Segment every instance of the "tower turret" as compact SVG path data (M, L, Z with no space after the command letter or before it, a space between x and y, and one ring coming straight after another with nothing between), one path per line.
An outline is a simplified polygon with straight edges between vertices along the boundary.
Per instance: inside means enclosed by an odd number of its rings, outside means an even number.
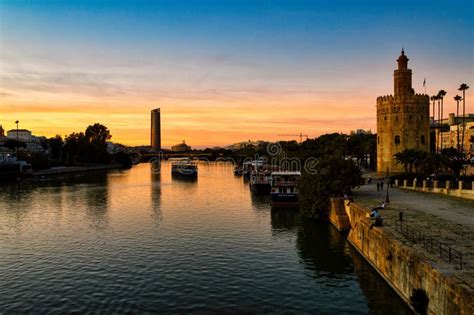
M397 97L403 98L414 94L412 87L412 73L411 69L408 69L408 62L409 60L402 48L401 54L397 60L398 65L398 69L394 71L394 95L397 99Z

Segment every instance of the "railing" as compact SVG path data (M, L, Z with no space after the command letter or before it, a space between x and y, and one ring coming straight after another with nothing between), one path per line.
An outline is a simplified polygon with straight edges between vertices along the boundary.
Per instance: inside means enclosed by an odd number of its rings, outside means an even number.
M422 245L428 252L432 253L437 254L439 258L450 263L459 265L462 270L463 266L463 253L438 240L429 235L427 235L410 227L402 221L395 221L395 227L396 231L400 233L410 241L414 243L418 243Z
M435 181L421 180L416 181L408 180L395 180L395 185L396 187L417 189L416 188L440 189L459 190L474 190L474 182L454 181L443 181L433 180Z

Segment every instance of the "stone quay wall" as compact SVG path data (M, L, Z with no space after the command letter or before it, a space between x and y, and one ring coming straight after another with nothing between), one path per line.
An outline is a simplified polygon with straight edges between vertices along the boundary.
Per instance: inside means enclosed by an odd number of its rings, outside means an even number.
M369 217L370 210L352 202L338 198L332 198L329 213L329 220L340 231L350 230L348 237L349 243L358 251L401 297L410 306L410 300L418 290L422 290L429 299L427 310L428 314L474 314L474 293L471 287L466 286L453 276L444 274L434 263L410 246L404 244L389 230L383 227L369 228L372 221ZM342 219L344 212L348 219Z

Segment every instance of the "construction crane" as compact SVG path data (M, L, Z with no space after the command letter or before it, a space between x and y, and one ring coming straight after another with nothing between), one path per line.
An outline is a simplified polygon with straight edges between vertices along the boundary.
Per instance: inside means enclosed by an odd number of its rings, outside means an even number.
M278 136L282 136L295 137L299 137L300 141L299 140L300 145L302 142L302 138L305 137L306 137L306 141L307 140L309 136L304 134L303 135L301 131L299 134L278 134Z

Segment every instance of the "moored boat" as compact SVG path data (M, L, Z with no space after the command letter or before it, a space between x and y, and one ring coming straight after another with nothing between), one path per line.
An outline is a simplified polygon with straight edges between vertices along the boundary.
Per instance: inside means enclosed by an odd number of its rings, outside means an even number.
M301 174L300 172L279 171L271 173L271 198L272 202L277 203L297 203L298 199L298 194L297 187Z
M198 172L198 170L197 163L193 161L188 158L184 158L182 159L173 159L171 165L171 171L173 176L185 177L190 178L197 178Z
M269 194L271 190L271 181L272 177L271 176L272 172L278 171L280 167L269 165L262 165L257 167L251 171L249 183L250 188L254 193L259 194Z
M263 160L259 160L248 161L243 163L243 175L244 179L249 180L252 171L257 169L265 165L266 162Z

